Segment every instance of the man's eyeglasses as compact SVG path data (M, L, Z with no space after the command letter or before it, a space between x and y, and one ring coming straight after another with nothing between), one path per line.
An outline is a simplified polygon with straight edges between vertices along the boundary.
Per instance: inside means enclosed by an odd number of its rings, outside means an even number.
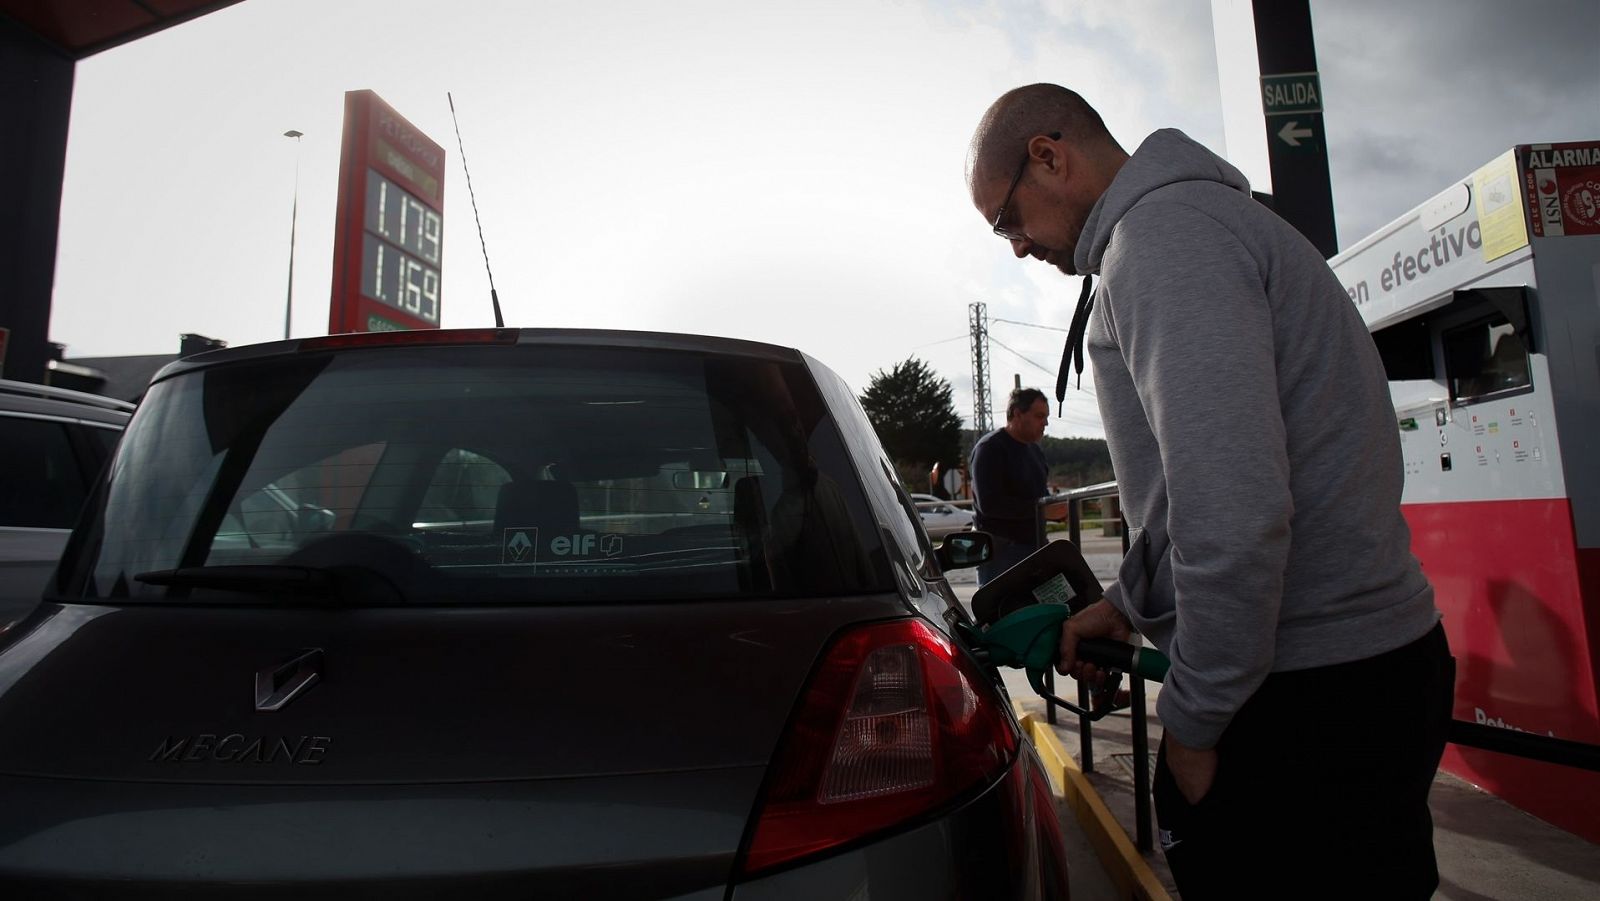
M1026 169L1031 155L1026 150L1024 156L1019 165L993 221L992 226L994 233L1008 241L1025 241L1030 240L1022 231L1001 225L1011 204L1012 197ZM1053 132L1047 136L1052 140L1058 140L1062 137L1060 132Z

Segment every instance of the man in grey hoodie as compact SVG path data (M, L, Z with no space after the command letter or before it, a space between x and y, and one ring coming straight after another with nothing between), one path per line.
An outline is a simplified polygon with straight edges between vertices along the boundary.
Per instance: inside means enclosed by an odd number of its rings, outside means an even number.
M1080 638L1146 636L1173 661L1156 706L1164 731L1154 789L1163 847L1186 900L1296 880L1295 897L1378 890L1386 897L1429 897L1438 882L1427 797L1450 717L1454 670L1430 587L1413 555L1399 505L1403 476L1397 428L1379 355L1354 306L1313 245L1251 197L1242 173L1179 131L1157 130L1129 157L1081 96L1053 84L1008 91L986 112L973 139L967 174L974 204L1018 257L1038 258L1068 275L1101 276L1093 296L1086 280L1067 350L1081 372L1084 341L1133 546L1104 598L1065 624L1058 667L1082 679L1103 677L1076 657Z

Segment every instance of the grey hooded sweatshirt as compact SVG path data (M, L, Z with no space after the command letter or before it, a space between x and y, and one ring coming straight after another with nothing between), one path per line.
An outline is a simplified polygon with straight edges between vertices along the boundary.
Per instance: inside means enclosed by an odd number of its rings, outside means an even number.
M1363 659L1406 645L1429 632L1440 618L1399 509L1403 475L1397 425L1378 353L1352 302L1312 243L1253 199L1242 173L1177 130L1155 131L1134 153L1090 212L1075 252L1076 269L1101 275L1085 344L1133 545L1105 597L1173 661L1157 706L1165 729L1191 748L1213 747L1233 717L1270 672L1307 669Z

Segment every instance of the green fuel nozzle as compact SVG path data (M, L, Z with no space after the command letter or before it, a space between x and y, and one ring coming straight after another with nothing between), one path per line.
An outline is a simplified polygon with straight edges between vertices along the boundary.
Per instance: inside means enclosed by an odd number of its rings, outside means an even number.
M1058 657L1061 627L1074 611L1102 597L1101 586L1076 547L1068 541L1052 541L977 591L972 603L977 625L961 625L957 630L976 657L991 664L1023 669L1033 690L1047 702L1094 720L1111 711L1110 698L1115 692L1115 681L1108 681L1092 712L1054 696L1046 684L1046 676ZM1077 650L1078 658L1107 670L1133 674L1152 681L1162 682L1171 664L1167 656L1156 650L1110 639L1080 639Z
M1061 626L1072 614L1065 604L1039 604L1021 608L1003 617L987 629L977 634L976 641L992 664L1025 669L1032 686L1040 693L1044 692L1044 674L1057 660ZM1168 658L1159 651L1109 639L1081 639L1078 646L1078 657L1101 667L1135 674L1152 681L1162 681L1170 666Z

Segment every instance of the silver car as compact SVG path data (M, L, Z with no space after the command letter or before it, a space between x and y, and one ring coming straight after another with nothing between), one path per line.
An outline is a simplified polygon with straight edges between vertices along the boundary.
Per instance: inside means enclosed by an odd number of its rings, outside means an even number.
M915 505L919 519L930 538L938 539L957 532L974 529L974 515L971 509L959 507L948 501L940 499L933 495L921 494L912 494L911 497Z

